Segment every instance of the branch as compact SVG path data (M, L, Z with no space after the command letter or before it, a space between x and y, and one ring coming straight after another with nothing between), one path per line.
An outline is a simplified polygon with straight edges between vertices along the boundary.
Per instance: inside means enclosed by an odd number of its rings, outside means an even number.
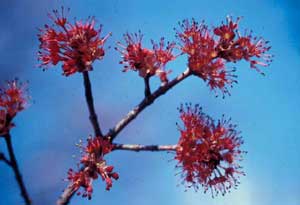
M149 78L148 74L144 79L145 89L144 93L145 97L146 98L150 96L151 95L151 91L149 81L150 76Z
M73 185L74 184L70 183L67 188L63 191L63 193L59 198L56 203L58 205L65 205L69 204L70 201L73 195L75 194L76 190Z
M120 144L114 143L113 146L113 150L118 150L133 151L137 152L142 151L153 151L151 152L158 151L176 151L177 145L149 145L129 144ZM56 204L59 205L65 205L69 204L70 200L75 193L77 191L74 188L72 183L70 183L63 193L59 198Z
M121 120L117 123L115 127L110 130L107 135L111 140L112 142L116 136L133 120L137 117L139 113L143 111L144 109L150 105L158 98L176 85L183 80L188 77L191 73L189 69L188 69L174 79L166 84L160 87L153 93L147 97L146 97L132 110Z
M110 130L106 136L110 138L112 142L116 136L134 119L135 119L137 115L150 105L159 97L165 93L187 77L192 74L190 70L188 69L182 73L174 79L171 81L158 88L155 92L146 97L131 111L120 121L117 123L115 127ZM59 198L57 202L57 205L67 205L70 201L70 200L76 191L73 187L73 183L70 183L63 193ZM84 79L86 79L86 77L88 82L89 82L88 77L88 75L84 73ZM126 146L124 144L124 150L128 150L130 149L125 149L127 145ZM146 149L141 149L142 152L142 150L146 151ZM91 120L93 125L94 125L92 120ZM141 146L143 145L139 145L137 146ZM146 148L147 146L143 147ZM154 147L151 148L154 149ZM161 151L163 150L158 150Z
M4 136L7 147L10 159L10 163L13 170L15 174L16 181L18 182L19 187L21 191L21 194L24 200L26 205L31 205L31 201L30 199L21 175L16 159L13 148L11 140L11 136L9 133L5 135Z
M92 92L91 83L89 77L89 75L87 71L83 72L84 85L85 89L85 94L86 100L88 107L90 115L89 118L93 127L95 136L99 136L102 137L103 135L101 131L100 127L95 110L94 106L94 102Z
M0 162L1 160L9 166L11 166L11 162L5 157L4 153L0 153Z
M87 103L90 115L90 117L89 118L93 127L95 136L99 136L101 137L103 136L98 120L95 110L94 106L94 102L92 92L91 84L89 76L89 74L86 70L83 74L84 84L86 101ZM72 183L71 182L65 190L64 190L62 194L57 201L57 205L65 205L69 203L71 198L75 194L76 190L74 188Z
M148 145L130 144L120 144L114 143L113 146L113 150L120 150L133 151L137 152L142 151L176 151L177 147L177 145Z

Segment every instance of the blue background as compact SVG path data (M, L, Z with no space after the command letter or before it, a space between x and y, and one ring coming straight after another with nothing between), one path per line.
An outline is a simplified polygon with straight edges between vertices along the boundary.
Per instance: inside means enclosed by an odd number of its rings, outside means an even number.
M82 76L77 74L67 78L61 75L61 69L57 68L44 72L37 68L37 28L49 22L46 13L63 5L71 8L70 17L85 18L93 14L99 22L104 24L104 33L112 31L113 35L107 42L113 47L107 50L103 61L95 63L91 77L96 105L102 128L106 131L117 122L143 98L143 81L135 72L121 73L122 66L118 64L120 56L113 48L115 42L122 39L122 34L127 31L134 32L140 29L145 33L145 45L150 46L149 40L164 36L168 39L174 39L173 27L182 19L194 17L198 20L205 19L209 25L218 25L227 15L244 16L240 27L253 29L255 34L260 35L271 41L272 48L271 52L276 56L270 67L264 68L266 78L260 75L243 62L237 65L238 83L231 91L232 97L215 98L202 80L192 77L188 79L161 98L145 111L117 137L117 141L125 143L164 144L172 144L177 142L179 135L175 123L179 121L176 108L183 102L201 103L204 111L215 118L220 118L223 113L231 117L241 131L245 140L244 150L249 151L242 163L247 176L241 178L241 185L229 194L212 199L210 194L203 194L201 190L197 193L192 190L185 192L178 176L174 176L176 172L172 154L162 153L137 153L117 151L108 156L108 160L120 174L120 179L114 183L112 190L107 192L102 181L97 181L94 185L95 191L91 202L78 196L73 198L72 204L144 204L165 204L258 205L300 205L300 160L299 153L300 139L299 134L300 108L300 60L299 17L300 2L271 0L240 1L236 0L226 1L175 0L169 1L154 0L150 1L133 0L129 1L113 0L108 1L90 0L81 1L23 0L15 1L1 0L0 5L0 78L1 82L17 77L30 82L31 105L15 119L17 127L12 130L13 142L18 160L24 179L34 203L46 205L54 203L66 184L63 180L69 167L75 167L79 153L75 143L92 133L83 93ZM4 163L0 162L0 204L23 204L13 173ZM169 66L173 71L172 78L186 67L186 59L182 57ZM6 152L4 141L0 139L0 150ZM158 80L153 80L153 87L158 86ZM78 155L75 159L71 155Z

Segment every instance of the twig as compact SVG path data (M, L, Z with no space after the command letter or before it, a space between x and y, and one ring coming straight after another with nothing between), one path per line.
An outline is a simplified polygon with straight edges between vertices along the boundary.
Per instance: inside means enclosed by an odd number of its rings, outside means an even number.
M144 79L145 89L144 93L145 97L146 98L150 96L151 94L151 90L149 82L149 78L151 78L147 75Z
M93 96L92 91L91 84L88 72L86 70L83 74L84 84L86 101L88 106L88 109L90 114L89 118L91 123L93 127L95 136L102 137L104 137L103 136L98 120L97 115L95 111ZM76 190L71 182L65 190L64 190L62 194L57 201L57 205L65 205L69 203L71 201L70 200L76 191Z
M10 163L13 170L15 174L16 181L18 182L19 187L21 191L21 194L24 200L26 205L31 205L31 201L30 199L24 183L22 179L22 177L16 160L12 144L11 140L11 136L9 133L5 135L4 136L6 143L10 159Z
M11 166L11 162L5 157L4 153L0 153L0 162L1 160L9 166Z
M113 150L120 150L133 151L137 152L142 151L176 151L177 147L177 145L148 145L130 144L120 144L114 143L113 146Z
M74 184L70 183L67 188L63 191L63 193L59 198L56 203L58 205L65 205L69 204L70 201L73 195L75 194L76 190L73 185Z
M187 69L173 80L165 84L160 87L153 93L147 97L146 97L131 111L120 121L116 124L116 126L109 131L107 135L104 136L108 137L112 142L118 134L134 119L138 116L137 115L147 107L153 103L156 99L165 93L187 77L192 74L190 70L188 69ZM57 205L67 205L70 201L70 200L76 191L73 187L73 183L70 183L59 198L57 202ZM88 78L88 74L87 77L83 77ZM93 122L92 123L94 126Z
M177 145L149 145L129 144L120 144L114 143L113 146L113 150L118 150L133 151L137 152L142 151L153 151L151 152L158 151L176 151ZM70 183L63 193L59 198L57 202L57 205L67 205L74 194L75 194L76 190L73 185L74 184Z
M191 75L191 73L189 69L188 69L174 79L166 84L157 89L154 93L145 98L132 110L122 119L117 123L115 127L110 130L107 135L111 140L112 142L114 139L123 129L127 125L138 116L138 114L144 110L144 109L150 105L159 97L164 94L173 87L180 82L190 75Z
M99 136L102 137L103 135L101 131L97 116L95 110L94 106L94 102L92 92L91 84L88 72L86 71L84 72L83 73L84 84L85 90L85 94L86 100L88 107L90 115L89 118L93 127L95 136Z

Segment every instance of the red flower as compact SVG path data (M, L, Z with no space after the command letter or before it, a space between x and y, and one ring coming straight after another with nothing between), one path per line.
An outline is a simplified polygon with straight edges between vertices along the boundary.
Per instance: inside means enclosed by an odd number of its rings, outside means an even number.
M183 123L183 128L180 128L181 135L178 143L178 147L175 159L179 161L177 167L182 169L181 175L188 187L194 187L197 191L200 185L202 185L206 191L210 189L213 197L220 192L224 195L231 187L235 187L239 184L238 179L239 175L244 175L238 163L242 158L242 152L239 148L243 141L239 136L239 132L235 130L236 126L231 124L230 121L223 118L216 123L208 116L203 113L201 108L197 105L193 108L190 103L185 110L183 106L180 107L180 117Z
M143 36L140 31L139 33L131 34L128 33L124 35L124 40L125 38L126 46L118 42L118 46L121 48L115 48L122 54L123 60L119 62L124 65L124 72L130 70L138 71L140 76L144 78L149 77L155 75L159 76L162 82L167 82L167 74L171 71L165 71L165 67L168 62L173 60L176 58L172 53L173 50L176 44L172 43L168 43L165 49L164 37L160 39L159 45L152 40L153 49L142 48L142 40Z
M99 137L93 138L89 137L87 141L88 141L88 143L85 149L85 152L89 154L91 154L95 153L101 155L101 154L104 155L112 151L112 145L109 140L104 139Z
M266 44L269 42L261 38L253 37L252 33L241 36L238 30L238 23L240 19L239 17L236 22L233 22L232 18L228 16L227 19L227 24L224 24L214 29L214 33L219 36L218 43L216 50L218 51L218 56L228 61L232 62L236 62L243 59L250 62L251 69L254 68L261 73L262 73L257 67L257 65L268 66L271 61L272 55L266 53L272 48Z
M236 34L236 31L238 26L238 22L240 19L239 17L236 22L233 22L231 18L228 15L227 19L227 23L226 25L224 24L220 26L215 28L214 30L214 34L220 37L220 41L227 43L231 41L235 38Z
M83 187L84 190L83 193L82 193L78 191L77 194L78 195L82 195L82 197L88 197L88 199L91 199L92 193L93 192L92 181L93 181L88 172L83 171L75 172L71 169L69 169L68 174L68 180L73 182L73 188L76 190L80 189L80 187Z
M7 83L7 87L0 89L0 135L2 135L8 133L9 131L14 125L11 120L16 116L18 112L22 111L24 109L29 98L26 94L26 85L18 82L18 80L14 80Z
M233 82L237 82L233 79L237 76L233 75L234 70L226 70L225 66L225 62L223 59L219 58L216 49L217 42L209 32L207 26L202 23L200 24L193 20L190 22L185 19L181 25L182 31L183 32L177 31L177 36L182 42L181 48L182 52L188 54L188 65L192 72L199 77L206 81L212 90L220 89L223 94L228 93L227 85L231 86Z
M112 34L109 34L104 37L100 37L102 26L95 28L95 22L94 18L89 18L86 22L76 21L74 24L70 23L64 15L64 8L62 8L61 16L56 9L53 11L54 15L49 15L55 24L50 26L46 24L44 28L40 30L40 34L38 34L40 45L40 49L38 53L38 59L42 62L40 66L41 67L47 68L50 64L55 65L60 62L62 63L63 75L68 76L77 72L82 72L92 70L92 63L98 59L102 59L105 53L103 47L106 40Z
M250 62L251 67L254 68L260 72L256 65L268 66L271 61L271 55L265 53L271 48L267 46L267 42L262 39L252 38L251 34L243 37L237 32L239 17L235 23L229 16L227 19L227 23L213 29L213 33L204 22L200 23L200 24L193 19L192 21L185 20L180 24L180 28L177 32L177 37L181 43L181 48L182 52L188 55L188 65L191 71L196 75L206 81L212 90L220 89L223 93L228 93L227 86L231 86L236 80L233 79L237 76L233 75L234 69L227 70L225 66L225 61L235 63L238 61L243 59ZM262 61L257 60L262 58Z
M68 172L68 180L73 182L73 187L76 191L82 187L84 189L83 193L77 191L77 195L81 195L90 199L93 191L92 182L100 176L106 184L106 190L110 190L112 186L112 179L117 180L119 177L117 173L113 171L113 166L107 165L104 159L104 155L108 153L112 150L112 145L109 140L98 137L93 138L89 137L88 142L85 148L81 144L79 145L83 150L83 154L80 161L84 168L78 172L74 172L71 168Z

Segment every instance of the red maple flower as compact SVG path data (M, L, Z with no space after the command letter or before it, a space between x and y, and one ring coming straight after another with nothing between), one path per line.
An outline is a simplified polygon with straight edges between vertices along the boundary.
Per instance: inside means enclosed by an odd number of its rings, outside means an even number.
M53 25L45 25L38 35L40 43L40 48L38 54L38 58L41 62L40 67L47 68L51 65L55 65L60 62L62 63L63 75L68 76L77 72L92 71L92 63L96 60L101 60L105 54L103 46L108 37L112 34L108 33L105 37L100 37L102 30L102 25L95 29L95 18L89 18L86 22L76 21L73 24L69 22L64 13L64 8L62 7L61 15L57 10L53 11L54 15L49 14L49 16L54 23Z
M112 150L112 145L109 140L98 137L93 138L89 137L87 141L86 147L84 147L80 144L79 146L83 149L83 154L80 160L80 163L84 168L77 172L75 172L71 169L69 169L68 174L68 180L72 182L74 190L78 190L82 187L84 191L82 193L77 191L77 195L81 195L90 199L91 199L93 188L92 184L94 179L97 179L99 175L106 184L106 190L110 190L112 186L112 179L118 180L119 176L116 172L113 172L114 167L107 164L104 159L104 155L108 153Z
M174 60L176 57L172 53L176 43L168 43L165 49L165 45L164 38L161 38L159 44L152 41L153 49L142 48L142 40L143 36L140 31L139 33L132 34L126 33L124 37L126 44L126 46L119 42L117 43L120 48L116 47L116 49L122 54L123 60L119 62L124 65L124 72L130 70L138 71L140 76L144 78L149 77L156 75L159 77L162 82L168 82L167 75L170 71L166 71L165 67L168 62Z
M239 183L238 181L239 175L245 175L240 169L242 168L238 165L238 161L242 160L242 152L240 149L241 144L243 144L243 140L239 136L240 133L235 130L236 126L230 123L230 120L224 120L224 117L216 123L212 119L212 118L203 113L201 108L197 105L193 108L191 104L188 104L185 109L182 105L179 110L180 112L180 117L183 123L183 128L179 128L181 135L178 143L178 147L175 158L178 162L177 168L182 169L181 173L183 180L187 185L187 187L193 187L198 191L199 185L203 186L205 192L210 189L213 197L214 196L219 193L224 194L232 187L236 187Z
M266 41L262 38L253 37L251 32L242 37L238 29L238 23L240 19L238 17L235 23L229 15L227 18L227 24L222 24L221 26L214 28L214 34L219 36L217 48L218 56L230 62L236 62L243 59L250 62L250 66L258 71L263 74L257 67L257 65L268 66L272 60L272 55L266 53L272 48L267 45L269 41Z
M230 86L235 82L234 78L237 77L232 73L236 70L226 70L225 66L225 62L222 58L218 58L218 54L216 50L217 42L209 32L207 26L203 23L199 24L193 19L191 23L187 20L185 20L180 24L182 31L177 31L177 36L182 42L181 48L182 52L188 54L188 65L191 70L193 74L201 78L206 81L212 90L220 89L224 95L225 93L229 93L227 88L228 84Z
M236 35L236 31L238 27L238 23L240 19L239 17L236 22L233 22L231 18L228 15L227 20L227 24L222 24L221 26L217 27L213 30L215 35L219 36L220 37L220 41L222 41L222 43L228 43L232 41L235 37Z
M69 169L68 172L68 180L73 182L73 184L72 185L74 190L79 190L81 187L84 189L82 193L79 191L77 193L77 195L82 195L82 197L88 197L90 200L93 192L92 179L89 174L88 172L82 171L74 172L73 169Z
M212 90L220 89L223 94L228 93L227 85L232 86L233 82L237 82L233 79L237 76L233 75L234 69L227 70L225 66L226 61L235 63L238 61L243 59L250 62L251 67L261 72L257 67L257 65L268 66L271 61L272 56L265 53L271 48L267 46L267 42L261 38L257 39L250 34L243 37L240 34L237 29L240 18L234 23L230 17L227 18L227 23L213 29L213 31L209 29L207 25L203 22L199 23L193 19L192 21L186 20L179 24L180 28L177 32L177 38L180 40L181 44L180 44L182 52L188 55L188 66L193 73L207 82L211 89ZM262 58L262 61L257 60Z
M11 128L15 126L12 122L12 119L16 116L18 112L22 111L25 107L27 103L29 98L27 94L26 93L26 84L21 84L18 80L14 80L7 83L7 87L3 88L0 89L0 135L2 135L8 133Z

